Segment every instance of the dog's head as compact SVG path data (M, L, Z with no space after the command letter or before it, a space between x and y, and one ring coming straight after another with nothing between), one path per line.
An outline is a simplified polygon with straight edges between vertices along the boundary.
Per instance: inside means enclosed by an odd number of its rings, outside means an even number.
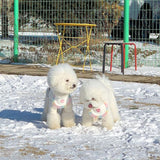
M56 65L52 67L48 73L48 84L51 89L55 92L57 92L61 94L69 94L73 92L76 88L77 87L78 79L75 72L74 71L72 67L68 64L58 64L60 65Z
M80 102L83 103L85 108L89 109L93 109L94 110L98 109L106 103L108 95L108 91L107 93L106 88L103 83L102 84L99 80L95 79L91 79L93 80L90 80L83 84L80 90Z

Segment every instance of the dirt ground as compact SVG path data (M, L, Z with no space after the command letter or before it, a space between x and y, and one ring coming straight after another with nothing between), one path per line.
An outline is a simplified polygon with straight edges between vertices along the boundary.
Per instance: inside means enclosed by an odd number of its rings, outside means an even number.
M40 65L22 65L4 64L0 64L0 74L9 74L24 75L41 76L46 76L49 69L48 67L38 66ZM106 76L109 77L110 80L117 81L135 82L142 83L147 83L156 84L160 85L160 77L143 76L133 75L121 75L109 73L105 73ZM102 74L101 72L95 71L84 71L84 72L81 70L75 70L79 78L93 78L98 74Z

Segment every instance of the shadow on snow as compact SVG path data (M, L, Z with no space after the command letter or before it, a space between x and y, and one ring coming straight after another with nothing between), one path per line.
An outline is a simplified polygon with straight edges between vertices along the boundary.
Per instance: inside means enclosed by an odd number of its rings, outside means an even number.
M12 110L4 110L0 112L0 118L5 119L7 119L17 121L30 122L37 126L39 128L44 127L44 124L41 119L41 113L44 110L39 108L37 109L38 108L34 109L39 112L41 112L39 113L34 113L26 111ZM75 119L76 123L77 124L81 122L81 117L77 115L75 115Z

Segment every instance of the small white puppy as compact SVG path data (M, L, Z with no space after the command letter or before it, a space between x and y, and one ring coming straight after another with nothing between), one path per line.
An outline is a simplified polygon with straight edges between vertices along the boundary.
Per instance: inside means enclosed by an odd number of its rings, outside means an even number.
M95 122L101 118L102 120L102 126L106 127L109 131L113 127L115 122L120 120L120 116L119 114L117 105L115 97L113 91L112 87L108 79L104 76L102 77L98 76L96 79L92 79L83 84L80 90L80 102L84 104L84 108L82 118L82 125L87 126L91 126Z
M48 127L51 129L57 129L61 127L61 122L64 127L70 127L75 125L74 114L73 110L72 109L72 99L70 95L76 88L78 81L76 74L73 69L69 64L61 64L53 66L50 70L49 70L47 79L49 87L46 92L45 102L44 109L42 116L42 120L47 122Z

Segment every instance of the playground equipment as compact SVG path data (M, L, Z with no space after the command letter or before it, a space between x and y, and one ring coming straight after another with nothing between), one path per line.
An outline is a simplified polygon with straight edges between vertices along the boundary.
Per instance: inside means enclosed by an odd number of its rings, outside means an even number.
M96 24L92 24L78 23L55 23L55 24L57 28L59 43L59 50L56 62L57 65L58 63L61 55L62 59L63 64L64 63L63 54L64 53L74 48L75 49L77 49L80 53L85 54L77 47L81 46L86 43L87 46L86 50L86 54L84 56L83 71L84 69L87 55L89 55L90 67L91 71L92 70L90 57L90 41L92 29L94 27L96 27ZM85 27L86 29L86 36L82 37L67 37L65 36L66 26L72 26L81 27ZM67 42L67 38L70 39L75 39L73 38L81 39L83 40L79 42L78 41L76 45L72 45L68 40ZM70 47L65 50L63 50L62 46L63 44L64 43ZM60 33L59 28L61 26L63 27L62 32L63 33Z
M124 76L125 62L125 53L126 55L125 50L125 46L128 45L133 45L134 47L135 64L135 70L137 70L137 52L136 45L133 43L129 43L117 42L119 43L113 42L107 42L109 43L105 43L104 46L103 58L103 62L102 73L105 73L105 58L106 50L106 46L111 45L112 45L111 50L110 66L110 71L112 71L112 67L113 55L113 46L115 45L119 45L121 48L121 71Z

